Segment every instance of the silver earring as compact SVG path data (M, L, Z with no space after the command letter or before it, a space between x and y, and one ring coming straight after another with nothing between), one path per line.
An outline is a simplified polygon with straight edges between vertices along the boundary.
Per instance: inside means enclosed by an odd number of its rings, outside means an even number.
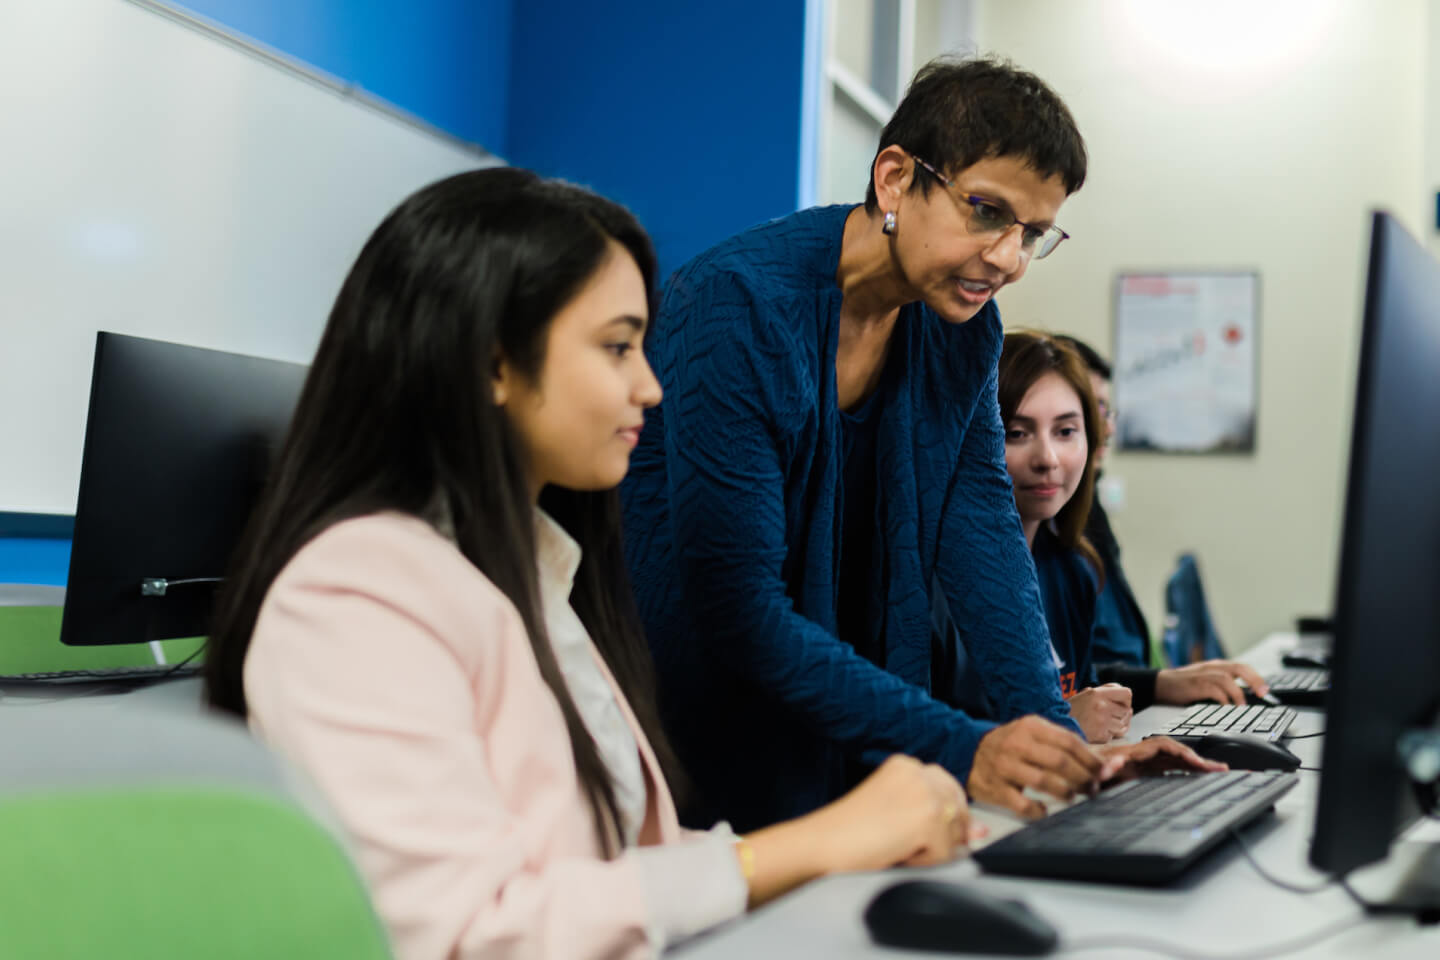
M897 227L896 216L894 211L885 211L883 219L882 232L887 235L894 235Z

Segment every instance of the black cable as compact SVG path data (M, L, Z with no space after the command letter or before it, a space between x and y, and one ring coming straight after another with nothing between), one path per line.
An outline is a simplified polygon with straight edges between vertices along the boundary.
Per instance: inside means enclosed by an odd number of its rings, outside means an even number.
M188 666L193 660L208 648L208 637L199 646L183 659L174 664L169 665L169 669L145 676L135 677L97 678L98 687L93 693L101 693L142 688L163 682L174 677Z
M181 671L208 648L208 637L199 646L183 659L170 666L171 669L138 679L118 679L113 681L113 685L129 686L147 686L167 680L174 676Z
M158 675L155 679L163 679L172 675L187 665L208 648L208 637L199 646L183 659L173 665L171 670Z
M1363 910L1360 916L1348 918L1298 937L1267 946L1234 953L1208 953L1141 936L1127 936L1082 938L1072 942L1061 942L1061 953L1103 949L1129 949L1146 951L1185 960L1259 960L1294 952L1329 938L1362 923L1373 907L1361 899L1350 886L1346 875L1328 877L1320 883L1312 885L1300 885L1277 878L1262 866L1254 856L1247 842L1237 828L1231 826L1229 833L1237 842L1243 855L1258 875L1271 884L1285 891L1302 895L1318 893L1338 882Z
M140 588L141 596L152 597L161 597L166 596L170 587L183 586L190 586L200 584L218 584L223 582L224 578L220 577L192 577L180 579L172 579L157 577L149 577L141 579Z
M1237 828L1231 827L1229 832L1236 841L1243 855L1257 873L1268 882L1281 889L1296 894L1307 895L1323 891L1340 879L1334 876L1326 877L1321 883L1310 885L1301 885L1277 878L1264 868L1255 857L1248 843Z
M1322 736L1324 735L1325 731L1318 731L1318 732L1296 735L1287 735L1284 739L1292 740L1312 738Z
M1339 885L1360 908L1368 913L1372 909L1372 905L1361 897L1355 890L1350 883L1347 877L1339 877Z
M1212 953L1197 951L1155 939L1137 936L1126 936L1082 938L1072 942L1061 941L1060 952L1067 953L1102 949L1107 950L1129 949L1146 951L1183 960L1258 960L1285 955L1308 947L1362 924L1366 918L1363 914L1341 920L1301 936L1262 947L1231 953Z

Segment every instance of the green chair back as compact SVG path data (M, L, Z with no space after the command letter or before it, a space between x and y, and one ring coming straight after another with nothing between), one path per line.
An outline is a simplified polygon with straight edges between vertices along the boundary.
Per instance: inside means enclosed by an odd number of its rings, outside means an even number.
M389 960L386 938L359 878L338 842L295 806L252 790L181 782L34 790L0 795L0 953L7 957L53 960L121 960L303 958L307 960Z

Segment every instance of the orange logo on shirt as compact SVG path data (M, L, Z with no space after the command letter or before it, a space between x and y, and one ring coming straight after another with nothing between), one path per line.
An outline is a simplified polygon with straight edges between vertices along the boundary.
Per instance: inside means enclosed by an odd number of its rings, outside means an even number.
M1074 696L1077 692L1076 687L1076 672L1074 671L1060 673L1062 696L1067 700Z

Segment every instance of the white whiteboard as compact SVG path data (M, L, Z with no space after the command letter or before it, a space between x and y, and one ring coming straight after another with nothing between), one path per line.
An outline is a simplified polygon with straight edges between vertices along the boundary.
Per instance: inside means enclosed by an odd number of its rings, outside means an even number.
M445 174L498 162L482 152L428 132L220 40L125 0L5 0L0 3L0 343L0 512L74 513L95 333L102 329L308 363L345 273L372 229L403 196Z

